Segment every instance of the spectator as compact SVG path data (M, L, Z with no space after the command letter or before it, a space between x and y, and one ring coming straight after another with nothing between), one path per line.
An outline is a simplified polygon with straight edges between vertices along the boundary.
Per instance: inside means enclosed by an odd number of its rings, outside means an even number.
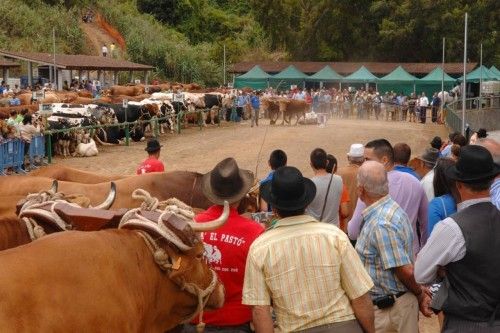
M426 123L426 114L427 108L429 104L428 98L426 97L424 92L423 91L419 100L420 112L420 122L422 123Z
M409 161L411 156L411 148L405 143L398 143L393 146L394 152L394 170L407 173L413 176L419 180L421 177L415 172L416 171L407 165Z
M486 148L491 154L496 164L500 166L500 143L492 138L483 138L478 140L478 144ZM500 175L495 178L490 189L491 199L492 197L492 202L500 211Z
M339 214L339 228L347 234L347 221L346 219L349 215L349 192L346 185L343 184L342 192L340 201ZM335 156L328 154L327 157L327 163L326 172L332 174L336 174L337 170L337 160Z
M136 173L139 175L147 173L156 172L164 172L164 164L159 159L162 145L161 147L160 143L155 139L150 139L147 143L145 150L148 154L148 158L141 163L137 169Z
M293 167L284 167L277 169L272 180L261 187L261 196L273 206L273 210L279 219L274 228L261 235L251 246L247 260L243 292L243 304L251 305L256 332L274 332L270 308L272 302L276 314L277 326L283 332L339 332L360 333L364 331L370 333L375 332L373 324L373 307L368 293L373 284L344 233L337 228L327 223L320 223L312 217L304 214L306 208L314 199L316 190L313 181L303 177L299 170Z
M236 109L237 115L237 121L239 122L244 115L244 109L250 102L249 96L248 96L246 92L243 91L237 98L236 101L237 105Z
M431 119L433 123L436 123L438 119L438 111L440 107L441 103L441 100L438 95L437 92L435 92L432 99L431 103L432 107L432 114Z
M327 154L322 148L315 148L310 155L310 164L313 170L315 176L311 179L315 185L316 189L316 194L313 200L306 209L306 213L315 218L316 220L333 224L339 227L339 213L340 201L342 194L343 183L341 177L327 172L326 170L327 164Z
M108 48L107 48L106 44L103 44L102 49L102 53L103 57L107 57L108 52Z
M439 151L434 148L427 148L423 154L418 158L421 162L420 169L423 174L423 176L420 182L422 186L429 201L433 199L435 195L434 194L433 180L434 178L434 168L439 157Z
M435 136L431 142L430 143L431 147L437 149L439 152L442 148L443 142L439 136Z
M352 217L356 203L358 199L356 182L357 172L360 165L365 161L364 154L364 147L362 144L356 143L351 145L348 153L347 154L348 165L344 167L338 168L338 175L342 177L343 182L347 187L349 194L349 214L346 218L346 221L349 221Z
M26 115L28 115L28 109L22 109L20 113L19 112L16 118L15 121L17 124L22 124L23 120Z
M451 148L451 153L450 158L456 161L458 160L460 154L461 148L461 146L457 144L453 144Z
M252 108L251 123L251 127L253 127L255 122L256 127L257 126L258 126L259 115L260 109L260 105L259 94L257 93L252 93L250 99L251 106Z
M23 124L19 126L19 131L21 139L22 140L24 141L24 149L25 159L29 156L29 152L30 144L34 135L40 132L40 130L39 126L35 127L32 123L32 116L28 114L26 114L23 118L22 123ZM22 167L24 171L25 169L26 171L26 163L23 163Z
M489 191L494 178L500 174L500 166L494 163L492 156L484 147L473 145L462 147L459 159L456 164L446 169L446 175L456 181L456 187L461 200L458 206L458 212L437 224L428 242L419 254L415 267L415 277L419 283L430 283L436 279L438 271L444 266L445 275L443 283L434 298L432 307L437 310L442 310L445 316L443 332L447 333L456 332L472 333L479 332L498 332L500 325L500 289L497 284L500 279L500 243L497 238L500 233L500 211L491 202Z
M455 181L445 175L445 170L455 164L455 161L449 158L440 158L437 162L434 173L433 185L435 196L429 203L428 218L428 233L430 235L436 224L457 211L456 204L458 196L455 189Z
M275 171L279 168L287 165L287 156L285 152L281 149L277 149L272 152L269 157L268 164L271 170L267 177L260 181L260 187L266 183L271 181L273 177ZM271 208L269 204L260 196L260 210L264 212L270 212Z
M440 157L450 157L451 155L451 147L456 136L460 135L460 132L453 132L449 134L449 140L445 147L443 148L441 152Z
M17 125L16 121L17 117L18 114L16 110L11 110L9 113L10 116L9 117L7 120L7 125L13 125L11 126Z
M265 231L261 225L239 215L237 209L240 201L246 194L254 182L253 172L240 169L233 158L227 158L217 164L213 170L202 177L202 190L204 194L214 205L195 217L196 222L203 222L216 220L222 213L225 200L230 204L230 213L226 223L221 228L209 233L202 233L201 237L205 247L206 258L208 262L217 273L225 288L225 300L223 308L204 313L203 320L207 325L204 332L221 332L242 333L251 332L250 325L252 318L251 307L242 304L242 292L245 273L245 266L249 249L254 240ZM183 333L196 333L196 328L192 325L187 325Z
M112 42L110 46L110 50L111 56L112 58L116 58L116 46L114 42Z
M405 211L409 218L413 231L413 254L416 255L427 240L427 226L428 202L423 189L418 180L411 175L393 170L394 158L394 153L392 147L388 141L384 139L379 139L368 142L365 147L364 154L366 160L373 160L383 164L388 173L389 191L391 198ZM352 219L348 222L348 230L350 239L356 239L361 231L363 217L362 213L366 207L365 203L358 199Z

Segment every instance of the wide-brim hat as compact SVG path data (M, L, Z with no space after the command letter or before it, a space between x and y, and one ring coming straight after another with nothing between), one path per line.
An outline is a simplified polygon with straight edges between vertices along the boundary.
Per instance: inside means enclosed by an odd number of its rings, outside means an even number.
M419 159L423 161L431 164L434 165L436 164L438 159L439 159L439 155L440 153L438 149L434 148L426 148L425 152L420 157L419 155Z
M147 143L147 145L145 149L148 153L153 152L155 152L161 149L162 145L161 146L157 139L150 139Z
M226 200L229 204L237 202L245 196L253 184L254 180L254 176L252 172L248 170L240 169L233 158L226 158L215 166L213 170L202 176L202 191L207 198L212 202L219 205L223 205Z
M457 163L447 168L445 171L446 176L453 180L465 183L471 183L491 179L500 174L500 165L494 163L491 153L484 147L477 145L469 145L461 148L459 157Z
M312 201L316 194L316 186L310 179L303 177L302 173L297 168L285 166L277 169L274 173L272 180L261 185L260 190L261 197L273 207L279 209L289 211L299 210L308 206Z

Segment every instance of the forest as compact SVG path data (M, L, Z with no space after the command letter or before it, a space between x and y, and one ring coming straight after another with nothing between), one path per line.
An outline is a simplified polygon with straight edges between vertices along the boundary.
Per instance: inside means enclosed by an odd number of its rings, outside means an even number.
M408 62L441 62L442 38L446 36L446 62L462 62L463 56L464 14L469 14L468 47L468 61L479 62L479 44L483 43L483 62L488 65L500 65L499 25L500 19L500 0L280 0L20 0L4 0L0 10L0 49L31 51L51 51L52 28L56 28L58 53L90 53L84 34L79 27L80 14L88 8L98 11L125 36L127 47L127 57L133 61L150 64L156 67L155 76L182 81L193 81L212 85L222 83L223 47L227 47L227 64L243 61L276 61L285 60L308 61L385 61Z

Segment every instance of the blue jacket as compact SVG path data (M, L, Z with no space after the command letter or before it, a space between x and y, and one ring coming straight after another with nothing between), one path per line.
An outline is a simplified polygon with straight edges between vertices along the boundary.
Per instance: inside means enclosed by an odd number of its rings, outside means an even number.
M254 109L256 109L260 108L260 100L258 96L254 95L252 95L251 98L251 104Z

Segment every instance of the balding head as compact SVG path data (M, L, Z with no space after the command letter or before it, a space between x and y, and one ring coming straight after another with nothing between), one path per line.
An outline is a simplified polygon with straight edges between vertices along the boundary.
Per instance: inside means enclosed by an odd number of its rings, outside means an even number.
M478 139L476 144L482 146L488 150L491 154L495 163L500 164L500 143L494 139L490 138L480 138L482 139Z
M358 188L358 194L362 201L368 206L373 202L388 194L389 191L387 173L384 167L381 163L374 161L366 161L359 169L357 174Z

